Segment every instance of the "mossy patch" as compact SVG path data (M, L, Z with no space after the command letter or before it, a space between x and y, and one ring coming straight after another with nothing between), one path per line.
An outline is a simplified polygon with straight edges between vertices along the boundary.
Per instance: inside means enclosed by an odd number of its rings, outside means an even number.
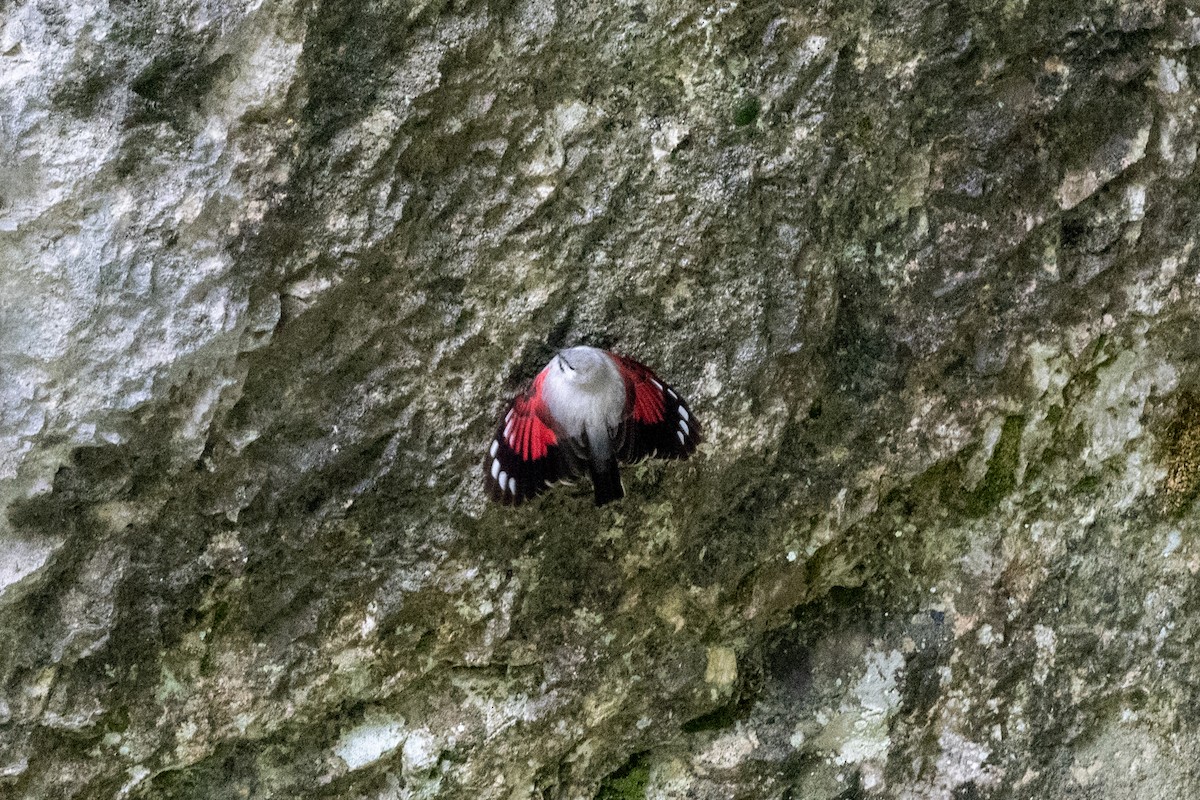
M596 796L596 800L640 800L644 798L649 775L649 764L648 766L645 752L633 754L626 764L606 777L601 784Z
M741 127L753 124L758 118L762 108L761 100L755 96L748 96L738 100L733 109L733 121L736 126Z
M1200 489L1200 394L1189 390L1179 392L1174 415L1166 426L1162 460L1167 472L1163 487L1163 500L1168 513L1179 513L1192 502Z
M984 477L975 489L967 495L965 509L969 515L977 517L985 515L997 506L1001 500L1016 488L1016 469L1018 465L1020 453L1020 441L1025 418L1019 414L1007 418L1003 425L1000 437L994 448Z

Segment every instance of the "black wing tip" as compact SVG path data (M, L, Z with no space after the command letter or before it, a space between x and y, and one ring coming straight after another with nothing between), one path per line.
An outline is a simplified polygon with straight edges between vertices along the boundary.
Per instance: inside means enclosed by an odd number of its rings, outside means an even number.
M677 428L673 430L672 447L661 457L670 459L687 460L697 451L698 447L703 441L703 434L699 424L694 417L690 417L690 422L687 433L680 437L683 431Z
M629 464L638 463L647 459L686 460L694 453L703 440L702 427L691 412L686 403L670 386L664 385L663 390L664 404L663 417L659 422L648 424L631 424L626 434L626 440L620 451L622 461Z
M490 500L500 505L508 507L514 507L523 503L526 498L523 497L519 494L514 494L501 487L498 483L488 475L484 480L484 489Z
M539 483L522 480L518 480L515 475L508 478L512 483L511 487L503 485L490 473L489 460L485 459L483 481L485 492L491 500L503 506L512 507L518 506L532 499L546 489L546 482Z
M545 456L532 460L523 460L508 444L504 437L502 424L482 462L484 491L492 501L507 507L515 507L533 499L558 483L568 482L570 478L582 473L582 466L573 461L559 445L549 447Z

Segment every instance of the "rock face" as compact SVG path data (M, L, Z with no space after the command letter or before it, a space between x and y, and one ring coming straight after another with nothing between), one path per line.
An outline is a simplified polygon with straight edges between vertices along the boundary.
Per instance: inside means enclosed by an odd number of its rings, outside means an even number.
M0 793L11 798L1178 798L1200 793L1200 560L1195 503L1200 481L1200 184L1196 180L1199 18L1182 0L771 4L291 2L14 3L0 13ZM591 343L637 354L685 392L708 432L700 459L626 469L627 500L595 510L586 487L565 489L516 512L484 504L478 467L503 401L561 345Z

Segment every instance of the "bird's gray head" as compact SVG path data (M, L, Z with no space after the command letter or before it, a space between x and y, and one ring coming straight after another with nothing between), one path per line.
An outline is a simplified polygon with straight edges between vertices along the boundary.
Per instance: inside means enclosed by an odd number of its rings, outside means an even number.
M608 376L609 358L603 351L593 347L577 346L560 351L555 357L551 365L553 369L559 372L560 376L572 384L588 386L603 380Z

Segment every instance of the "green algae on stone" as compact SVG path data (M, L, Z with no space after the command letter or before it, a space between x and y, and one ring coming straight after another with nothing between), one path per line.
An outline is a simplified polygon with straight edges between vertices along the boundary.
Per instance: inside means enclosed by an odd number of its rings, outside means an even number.
M735 104L733 112L733 121L735 126L742 127L752 124L757 120L762 106L761 100L755 96L748 96L741 99Z
M1168 511L1172 513L1182 512L1192 501L1200 488L1200 395L1190 390L1183 390L1179 394L1174 415L1167 426L1164 438L1165 444L1162 459L1167 472L1164 482L1164 501Z
M967 495L965 511L971 516L982 516L993 509L1016 488L1016 471L1020 456L1021 433L1024 426L1024 416L1014 415L1005 419L999 439L996 443L988 463L987 471L977 487Z
M637 753L627 763L604 779L594 800L643 800L646 795L646 788L649 777L649 766L645 753Z

